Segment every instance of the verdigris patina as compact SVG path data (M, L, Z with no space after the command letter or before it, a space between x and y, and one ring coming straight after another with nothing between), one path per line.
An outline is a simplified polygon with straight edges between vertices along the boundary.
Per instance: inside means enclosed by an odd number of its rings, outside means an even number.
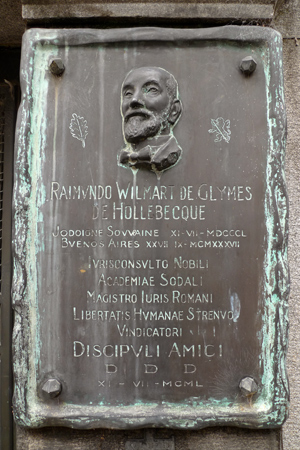
M14 206L14 276L13 280L15 373L14 415L19 424L29 427L55 425L82 428L109 427L122 428L156 426L196 429L214 425L230 425L252 427L278 427L287 416L288 388L285 367L287 332L287 300L289 285L286 251L287 239L287 204L283 168L286 133L280 35L267 27L230 27L190 30L147 28L103 30L28 30L24 36L21 74L22 98L17 125Z

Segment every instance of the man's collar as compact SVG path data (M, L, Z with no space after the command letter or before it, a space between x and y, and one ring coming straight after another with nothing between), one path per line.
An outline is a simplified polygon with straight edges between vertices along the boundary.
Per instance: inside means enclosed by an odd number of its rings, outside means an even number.
M162 135L149 139L147 139L141 143L139 144L141 145L134 146L130 145L130 147L133 151L138 152L139 152L143 149L148 146L154 149L155 149L164 145L174 136L172 134L168 134L166 135Z

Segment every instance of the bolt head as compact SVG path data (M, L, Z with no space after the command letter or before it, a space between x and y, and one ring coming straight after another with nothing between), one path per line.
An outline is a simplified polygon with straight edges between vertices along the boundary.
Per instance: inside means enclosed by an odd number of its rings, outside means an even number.
M61 59L55 59L51 61L50 66L50 70L52 74L57 76L61 76L65 70L65 67Z
M258 389L258 386L254 378L250 377L245 377L240 381L239 386L239 387L243 395L244 396L249 397L247 396L252 396L257 393Z
M257 64L255 60L254 60L252 56L248 56L244 58L243 58L240 64L240 69L243 73L245 75L251 75L255 70L257 66Z
M42 392L47 396L50 398L55 398L60 395L60 394L62 390L62 386L60 381L54 378L50 378L43 384L42 388Z

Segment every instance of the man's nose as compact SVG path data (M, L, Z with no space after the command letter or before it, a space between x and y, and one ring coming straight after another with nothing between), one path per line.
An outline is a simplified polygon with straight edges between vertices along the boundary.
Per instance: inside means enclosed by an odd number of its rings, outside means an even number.
M143 107L145 106L144 102L138 94L139 93L135 93L132 98L130 102L130 107L135 108Z

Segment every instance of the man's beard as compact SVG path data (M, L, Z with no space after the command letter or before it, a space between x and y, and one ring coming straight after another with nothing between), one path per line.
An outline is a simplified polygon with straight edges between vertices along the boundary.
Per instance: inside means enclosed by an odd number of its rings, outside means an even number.
M137 143L144 140L155 136L167 126L166 111L160 114L147 111L147 116L138 115L130 117L124 124L124 132L126 141L130 143Z

